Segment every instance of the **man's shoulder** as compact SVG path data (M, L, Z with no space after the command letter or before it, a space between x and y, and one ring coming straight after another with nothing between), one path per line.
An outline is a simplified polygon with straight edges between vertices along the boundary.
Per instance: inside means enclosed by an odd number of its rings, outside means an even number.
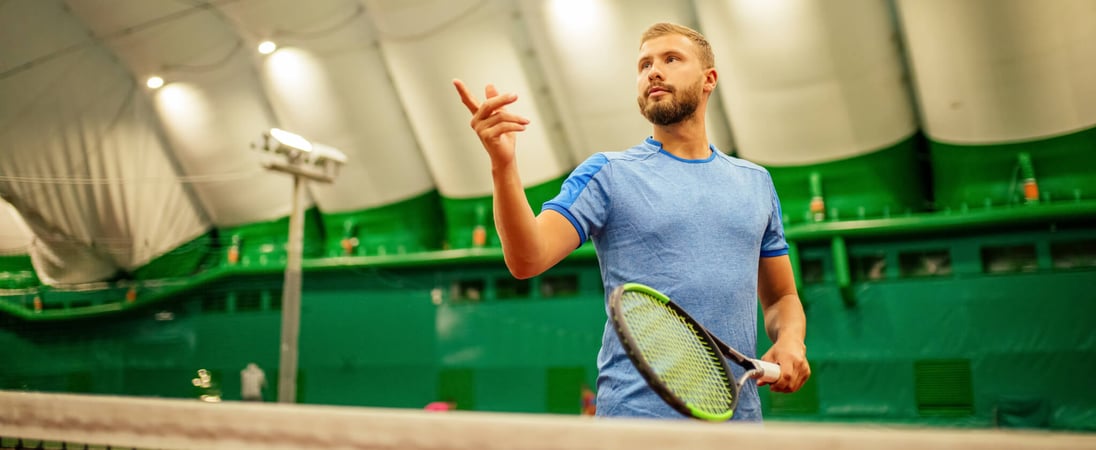
M637 146L625 150L617 151L606 151L593 153L575 169L574 174L583 174L588 177L592 177L608 167L621 164L626 164L644 161L650 159L655 153L641 146Z
M737 168L754 171L766 174L768 174L768 170L759 164L743 159L726 154L721 152L717 152L718 157Z
M587 163L596 163L605 164L610 162L623 161L636 161L649 159L657 154L657 149L652 149L648 143L644 142L626 149L611 151L602 151L594 153L587 158Z
M604 153L610 158L617 160L642 160L651 158L657 155L657 149L652 149L647 143L642 143L627 149Z

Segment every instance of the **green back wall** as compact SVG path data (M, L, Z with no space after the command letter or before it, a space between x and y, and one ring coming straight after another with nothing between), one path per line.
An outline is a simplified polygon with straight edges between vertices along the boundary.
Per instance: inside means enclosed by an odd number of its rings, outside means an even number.
M212 257L214 240L211 232L207 232L152 260L148 263L134 271L133 278L141 280L157 279L175 277L184 277L194 273Z
M958 210L1019 204L1023 202L1021 171L1018 156L1022 151L1029 154L1042 201L1073 201L1096 198L1096 127L1052 138L1025 142L978 145L961 145L934 141L930 141L935 200L938 209Z
M447 248L474 248L473 233L480 226L486 234L486 241L484 245L498 247L499 241L494 226L492 197L488 195L483 197L467 198L453 198L441 197L442 205L446 220L446 236ZM525 188L526 195L534 213L539 214L541 205L559 193L562 184L566 176Z
M444 217L441 213L440 195L433 190L424 194L408 199L379 207L356 211L337 213L324 213L322 219L325 238L325 256L355 256L397 254L441 249ZM343 246L343 239L354 239L357 243L348 254Z
M1096 369L1096 338L1091 325L1096 313L1096 230L1088 223L1059 223L1052 227L892 240L865 237L848 240L852 300L843 297L835 270L834 254L826 241L798 242L813 378L797 394L762 393L766 416L772 420L858 421L980 427L1003 426L1096 431L1096 392L1060 374L1084 374ZM603 293L595 255L584 249L542 276L520 281L509 276L500 259L412 264L329 267L305 271L302 301L298 398L305 403L421 408L430 401L451 399L467 410L578 414L581 384L595 384L595 360L605 319ZM267 400L276 392L282 278L277 270L266 274L238 274L194 284L161 301L94 319L31 321L0 314L0 347L9 362L0 376L0 388L196 398L198 394L190 382L198 369L211 370L226 400L239 399L239 371L250 361L262 366L271 380ZM125 294L117 290L54 294L59 309L98 296L115 297ZM762 338L760 353L770 344Z
M225 262L228 254L234 247L239 254L238 264L245 266L259 265L260 266L284 264L286 259L286 249L289 224L289 216L274 220L247 224L231 227L224 227L216 230L217 239L215 243L218 261ZM323 216L316 207L303 211L304 222L303 257L314 257L323 255L325 251Z
M816 164L797 166L767 166L781 201L782 212L785 218L785 225L812 222L809 206L813 195L811 181L812 173L819 178L825 205L826 220L844 220L898 216L926 210L927 201L927 183L922 172L918 147L922 139L918 133L889 147L856 157Z
M36 286L40 284L39 280L34 269L30 256L25 254L16 254L10 255L0 254L0 289L18 289Z

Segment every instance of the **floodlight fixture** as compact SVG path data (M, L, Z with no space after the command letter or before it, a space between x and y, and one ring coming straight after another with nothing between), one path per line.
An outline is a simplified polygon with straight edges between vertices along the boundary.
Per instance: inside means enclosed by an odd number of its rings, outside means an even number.
M278 128L272 128L263 134L262 142L257 146L266 156L263 162L264 167L304 177L310 180L327 183L333 182L338 173L340 167L348 161L344 153L330 146L311 142L307 139L297 134Z
M256 148L263 153L262 165L268 169L293 175L293 185L288 237L286 265L282 295L282 326L281 330L278 393L278 401L284 403L295 403L296 398L301 296L304 223L303 210L306 183L310 180L332 184L340 167L348 161L346 155L333 147L313 142L297 134L278 128L272 128L263 133L261 143L252 143L252 148Z
M308 152L312 150L312 143L300 135L277 128L273 128L269 130L269 135L279 147L288 147L289 149Z

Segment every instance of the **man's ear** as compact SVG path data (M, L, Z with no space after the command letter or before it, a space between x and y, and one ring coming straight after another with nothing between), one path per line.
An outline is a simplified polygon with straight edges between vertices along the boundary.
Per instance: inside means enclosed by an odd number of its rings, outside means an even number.
M710 68L705 71L704 77L704 92L709 93L713 92L717 84L718 74L714 68Z

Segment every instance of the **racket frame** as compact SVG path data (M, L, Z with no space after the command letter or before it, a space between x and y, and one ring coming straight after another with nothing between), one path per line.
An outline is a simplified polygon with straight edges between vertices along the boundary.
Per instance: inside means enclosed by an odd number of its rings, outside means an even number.
M751 360L716 338L678 305L670 300L666 295L648 286L637 283L625 283L612 290L609 301L610 319L626 354L651 388L669 405L683 415L709 421L727 421L732 417L740 395L740 386L756 369ZM701 342L723 354L723 357L716 357L726 375L727 385L733 397L726 413L714 414L694 408L674 394L639 351L632 333L623 317L623 311L619 305L625 291L637 291L648 295L660 301L690 325ZM728 357L747 369L747 374L737 381L727 362Z

